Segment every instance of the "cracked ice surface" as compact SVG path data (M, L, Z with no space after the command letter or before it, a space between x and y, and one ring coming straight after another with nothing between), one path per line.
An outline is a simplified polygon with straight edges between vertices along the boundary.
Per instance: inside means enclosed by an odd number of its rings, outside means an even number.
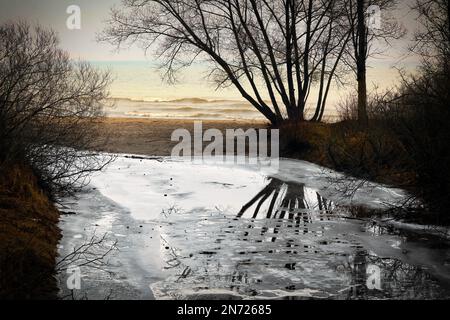
M227 164L195 164L189 161L162 159L136 159L121 156L104 171L93 176L90 186L75 199L65 199L65 206L78 214L64 217L61 223L64 235L59 253L63 256L95 235L106 234L109 242L117 241L118 250L110 255L106 265L99 268L82 267L83 293L99 300L110 292L112 298L200 299L217 297L234 299L249 298L425 298L448 297L450 251L447 242L436 248L433 238L382 226L370 221L352 219L343 205L359 205L382 209L388 204L401 203L407 196L404 191L370 183L361 184L357 181L308 162L282 159L277 170ZM350 198L343 194L354 185L360 186ZM67 292L63 273L60 277L62 295ZM372 270L377 271L377 278L373 278Z

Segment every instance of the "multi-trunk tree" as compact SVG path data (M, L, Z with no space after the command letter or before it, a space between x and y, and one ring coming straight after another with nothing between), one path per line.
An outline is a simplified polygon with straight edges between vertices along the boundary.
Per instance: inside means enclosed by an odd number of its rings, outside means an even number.
M210 66L210 75L217 83L218 87L232 86L273 124L277 124L285 120L304 120L308 101L314 100L315 108L312 119L318 120L322 119L331 84L338 71L339 62L345 50L345 46L350 39L350 30L343 28L346 20L343 2L335 0L326 1L314 0L149 0L134 1L125 1L123 8L113 10L109 26L101 38L120 46L124 43L139 42L147 49L151 47L155 48L164 68L167 79L174 81L177 71L192 64L196 60L207 61ZM311 92L312 86L317 86L318 92L313 99Z
M232 86L274 125L287 120L298 121L307 120L322 121L330 89L334 80L340 81L349 65L356 70L360 91L361 119L366 123L365 107L367 103L366 84L366 60L371 53L370 48L373 41L381 38L386 39L393 36L394 25L389 19L384 19L382 29L374 31L366 24L366 12L369 5L378 4L382 10L392 8L395 2L384 0L125 0L121 9L113 9L111 19L106 30L100 38L118 46L138 42L146 49L154 48L159 57L167 79L174 82L178 70L191 65L195 60L209 63L211 77L219 87Z

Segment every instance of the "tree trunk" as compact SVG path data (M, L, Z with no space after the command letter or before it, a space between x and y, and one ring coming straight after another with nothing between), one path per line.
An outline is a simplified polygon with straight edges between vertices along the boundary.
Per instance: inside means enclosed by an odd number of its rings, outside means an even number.
M363 127L365 127L368 125L367 104L367 93L366 72L364 67L364 71L358 72L358 120L359 124Z
M368 126L367 103L367 93L366 70L367 48L366 24L365 22L365 9L364 0L357 0L357 31L358 37L357 60L357 70L358 92L358 121L362 128Z
M301 122L305 120L304 115L304 111L303 111L305 108L304 103L301 103L301 107L299 109L295 104L292 108L292 113L289 119L297 122Z

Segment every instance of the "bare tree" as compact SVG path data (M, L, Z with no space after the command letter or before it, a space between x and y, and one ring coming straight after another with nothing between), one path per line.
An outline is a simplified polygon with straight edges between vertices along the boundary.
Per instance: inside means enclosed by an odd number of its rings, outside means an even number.
M338 0L334 2L327 19L327 30L320 43L323 51L321 58L321 66L318 75L318 84L317 102L314 114L312 118L313 121L322 121L328 97L332 83L335 82L340 85L345 85L345 76L348 72L348 68L340 62L344 56L346 49L351 38L351 28L349 28L347 23L346 2Z
M8 163L22 162L31 166L40 179L41 184L46 185L51 192L64 193L87 182L89 172L103 168L111 159L91 151L101 142L97 125L103 116L102 107L107 94L107 87L110 81L108 73L99 72L86 63L71 61L67 53L58 48L58 39L54 32L40 27L31 27L25 23L7 23L0 26L0 165L6 168Z
M358 85L358 121L362 127L366 127L368 123L367 106L368 101L367 96L367 61L369 57L374 56L383 52L382 46L390 45L390 41L394 39L398 39L404 36L405 32L404 28L397 22L391 13L397 6L397 1L389 0L345 0L348 20L348 26L351 31L351 41L347 52L346 59L347 64L355 71ZM375 14L380 14L379 17L373 16L369 9L375 11ZM381 19L379 22L375 21L369 21L369 19Z
M450 5L449 0L416 0L416 5L412 8L419 14L418 21L421 27L416 33L414 38L415 42L411 50L415 53L419 54L424 57L423 62L429 62L431 58L437 58L441 60L440 62L448 65L448 58L450 55Z
M166 79L175 82L177 70L190 66L196 59L208 62L210 66L210 77L216 81L217 87L232 86L274 125L287 119L294 120L304 120L305 110L312 86L319 83L320 93L314 119L319 120L322 116L330 86L343 52L342 46L349 40L349 32L336 32L343 24L344 17L341 3L336 0L278 0L274 1L260 0L124 0L122 9L113 8L108 27L99 38L118 46L138 42L146 49L155 48L158 56L161 60Z
M415 42L411 50L421 58L421 64L415 73L409 75L402 73L402 79L398 94L398 101L402 111L396 119L394 128L399 139L406 150L417 177L418 197L425 202L431 217L436 220L431 222L441 224L450 222L448 215L450 182L450 133L449 129L450 121L450 66L449 62L450 46L450 17L449 10L450 6L448 0L418 0L413 8L418 14L419 28L413 37Z

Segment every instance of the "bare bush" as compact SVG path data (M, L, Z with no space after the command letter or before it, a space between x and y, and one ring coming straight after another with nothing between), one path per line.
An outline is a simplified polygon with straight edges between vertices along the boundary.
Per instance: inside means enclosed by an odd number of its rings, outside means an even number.
M60 258L56 266L56 272L58 273L65 272L73 266L80 267L87 267L106 271L106 267L108 266L108 262L106 259L113 251L117 250L117 240L113 242L107 240L107 233L100 237L98 237L94 234L88 241L75 248L65 256Z
M367 96L367 115L369 120L379 121L394 117L400 113L404 114L407 111L402 107L399 95L398 90L394 88L390 89L380 90L376 88ZM338 119L341 121L358 121L358 100L356 92L352 92L346 96L336 105L336 109L338 112Z
M450 222L447 213L450 203L448 195L450 189L450 109L448 104L450 97L450 84L448 56L450 42L443 37L431 55L432 43L428 42L422 57L424 61L415 74L400 73L401 79L398 88L374 93L370 96L368 112L371 120L369 128L358 136L353 129L357 114L357 99L350 97L340 104L341 120L347 120L339 126L344 127L341 134L337 133L330 145L330 157L338 168L359 175L365 175L372 180L379 175L386 175L386 169L393 168L396 173L403 175L406 189L412 189L419 200L425 200L427 211L420 208L423 221L426 217L423 212L428 212L431 219L426 221L441 224ZM427 39L434 39L434 31ZM421 39L427 38L426 33L422 33Z
M25 23L7 23L0 26L0 166L6 167L7 163L22 162L32 167L43 185L53 193L63 194L71 191L87 182L87 174L100 169L112 159L110 157L100 156L95 152L88 151L105 142L100 139L98 123L103 116L103 103L108 94L107 89L110 82L109 72L99 72L86 63L72 61L67 53L60 49L58 38L54 32L40 27L31 27Z

